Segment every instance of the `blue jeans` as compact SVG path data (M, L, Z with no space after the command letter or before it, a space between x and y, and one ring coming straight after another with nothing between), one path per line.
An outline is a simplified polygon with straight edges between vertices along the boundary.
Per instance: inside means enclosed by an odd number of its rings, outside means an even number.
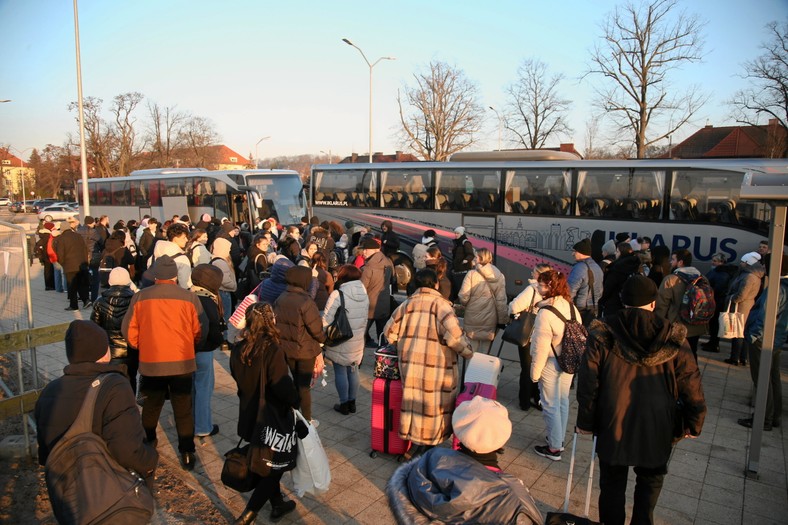
M220 290L220 298L222 302L223 312L223 317L226 325L229 325L229 318L232 314L232 292ZM223 333L225 340L227 339L228 332L225 330Z
M359 382L357 366L344 366L333 363L335 378L335 384L339 397L340 403L344 403L355 400Z
M548 446L554 450L562 448L566 432L569 409L569 392L573 375L562 372L554 356L548 358L539 380L539 384L543 411L543 415L546 427Z
M209 435L213 428L211 402L215 382L214 369L214 356L212 351L206 351L204 352L195 352L196 370L194 375L193 398L194 428L195 435Z
M62 293L67 292L67 281L64 274L62 266L58 263L54 263L54 280L55 288L56 292Z
M98 266L91 266L89 270L89 287L90 301L95 302L98 297L100 286L100 281L99 270Z

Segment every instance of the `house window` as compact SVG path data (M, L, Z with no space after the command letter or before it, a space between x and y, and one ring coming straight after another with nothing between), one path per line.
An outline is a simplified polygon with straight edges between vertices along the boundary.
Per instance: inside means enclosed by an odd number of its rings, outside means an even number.
M2 164L5 165L11 165L11 160L5 159L3 161L2 159Z
M237 157L230 157L229 159L231 163L236 163L238 162Z

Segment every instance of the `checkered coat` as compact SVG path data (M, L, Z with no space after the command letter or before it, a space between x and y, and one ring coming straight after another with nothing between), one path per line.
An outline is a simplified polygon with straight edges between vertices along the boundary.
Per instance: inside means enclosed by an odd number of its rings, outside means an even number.
M458 354L471 357L470 343L464 335L451 303L433 289L419 288L411 297L396 309L384 329L387 340L397 345L400 369L403 383L403 397L399 433L400 437L421 445L439 445L452 434L451 419L459 386Z

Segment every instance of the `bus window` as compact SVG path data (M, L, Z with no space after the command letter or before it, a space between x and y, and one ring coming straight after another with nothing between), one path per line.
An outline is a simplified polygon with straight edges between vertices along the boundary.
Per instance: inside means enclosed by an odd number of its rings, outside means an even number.
M314 204L326 205L364 207L377 206L377 196L375 171L367 170L339 170L328 172L316 172L312 182L314 189Z
M162 184L157 180L152 180L150 181L143 181L143 184L148 185L149 203L150 206L162 206Z
M384 207L399 208L432 209L429 197L431 191L431 173L427 170L409 170L388 170L380 172L381 193Z
M129 182L111 182L111 203L114 205L126 206L129 205Z
M214 217L220 219L225 217L230 218L230 215L228 199L226 193L220 195L218 194L214 196Z
M163 195L168 197L173 196L185 196L184 190L185 182L183 179L165 179L160 182L164 185L164 190Z
M444 170L436 172L436 196L435 209L448 210L479 211L485 211L489 212L500 211L501 201L499 197L500 179L500 172L496 170L471 170L460 169L456 170Z
M665 177L665 173L661 171L654 171L627 169L581 171L578 176L578 210L580 216L589 216L634 219L658 219L661 215L661 206Z
M96 199L94 202L99 205L111 205L111 190L109 182L101 182L96 184Z
M518 214L565 215L569 214L569 184L571 180L571 172L567 170L507 170L505 181L505 211Z

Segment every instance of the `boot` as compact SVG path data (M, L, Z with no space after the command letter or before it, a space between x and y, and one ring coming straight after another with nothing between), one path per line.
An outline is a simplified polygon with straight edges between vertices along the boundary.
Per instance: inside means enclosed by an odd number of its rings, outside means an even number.
M349 415L350 411L349 408L349 404L350 403L346 402L345 403L337 404L334 405L334 410L342 414L343 415Z
M246 510L234 521L234 525L252 525L255 521L258 513L250 510Z
M355 399L348 401L348 408L350 413L356 413L356 403Z
M279 520L287 514L295 510L296 502L291 500L286 501L282 498L281 502L275 502L272 498L271 505L272 505L271 520L275 522Z

